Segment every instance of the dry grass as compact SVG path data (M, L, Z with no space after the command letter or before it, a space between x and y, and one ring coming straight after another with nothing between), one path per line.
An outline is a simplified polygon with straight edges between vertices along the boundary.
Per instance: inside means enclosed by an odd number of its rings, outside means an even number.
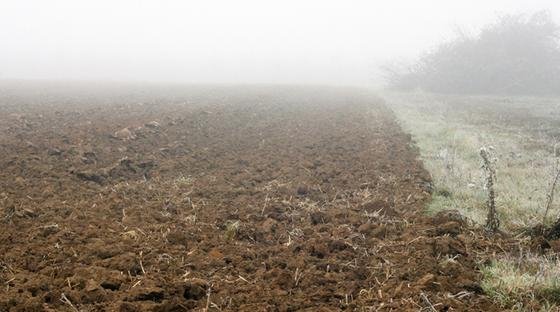
M560 155L554 138L560 136L560 115L551 113L557 111L559 105L549 99L444 96L420 93L408 94L386 94L388 103L395 113L402 127L411 134L417 145L426 169L431 173L434 184L433 199L427 208L428 213L451 209L459 210L463 215L481 226L485 224L487 211L486 202L485 178L479 153L481 147L491 147L494 156L496 207L503 230L517 233L541 223L548 208L548 217L546 223L551 224L560 213L559 198L550 198L550 190L556 173L555 165ZM518 258L509 257L501 258L482 268L484 278L482 284L486 293L505 308L515 311L558 311L560 300L560 264L556 258L534 255L526 255Z
M226 239L228 241L232 240L236 238L238 234L240 226L240 221L238 220L232 221L234 220L230 220L226 222L225 227L224 235Z
M194 180L192 177L188 176L180 176L173 181L174 186L178 189L188 188L192 188L193 184L194 184Z
M544 302L542 310L557 311L560 307L556 306L560 301L560 265L558 259L540 256L530 255L526 255L518 258L507 258L496 260L491 264L482 269L484 277L483 281L481 285L485 292L504 307L508 307L518 311L533 310L525 302Z
M504 120L487 121L490 113L486 114L483 103L492 102L487 98L463 98L427 95L419 93L410 95L388 95L389 103L404 129L411 133L418 147L426 169L431 173L435 188L432 202L428 208L429 213L447 209L457 209L465 216L478 224L484 224L486 217L485 175L481 169L481 160L478 154L481 147L492 147L496 160L495 166L496 174L496 205L504 230L515 231L530 227L542 222L556 159L553 148L555 144L554 140L541 134L538 123L534 124L535 130L528 129L524 126L508 125ZM550 209L550 216L557 216L560 212L557 198ZM472 104L473 110L464 107ZM495 102L504 102L497 98ZM463 105L462 109L457 109L459 105Z

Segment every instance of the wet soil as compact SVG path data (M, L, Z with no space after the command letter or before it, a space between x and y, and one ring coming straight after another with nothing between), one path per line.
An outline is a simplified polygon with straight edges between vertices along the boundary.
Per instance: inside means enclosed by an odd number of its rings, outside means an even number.
M0 116L0 311L376 311L500 311L482 294L477 267L496 247L451 211L429 218L421 212L430 197L430 178L419 161L408 134L403 133L382 101L361 90L328 88L221 88L199 90L174 97L149 95L99 97L86 94L71 97L61 93L31 97L19 96L16 91L3 93Z

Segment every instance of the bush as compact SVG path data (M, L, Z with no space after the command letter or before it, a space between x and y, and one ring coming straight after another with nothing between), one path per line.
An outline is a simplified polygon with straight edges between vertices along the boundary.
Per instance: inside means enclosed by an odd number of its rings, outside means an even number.
M388 66L384 68L387 75L389 86L397 89L406 90L419 88L428 91L442 93L473 94L551 95L560 93L560 62L559 29L547 11L541 11L530 16L518 15L509 15L499 18L496 23L484 27L478 36L470 36L460 33L453 40L441 44L421 57L413 65L402 68Z

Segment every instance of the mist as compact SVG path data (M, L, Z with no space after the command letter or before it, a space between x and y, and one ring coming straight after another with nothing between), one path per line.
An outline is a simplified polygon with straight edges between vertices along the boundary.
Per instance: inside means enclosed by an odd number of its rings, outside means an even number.
M0 311L544 311L560 311L560 0L382 1L287 0L283 1L105 0L0 0Z
M544 9L550 10L556 21L560 18L560 4L554 0L524 1L401 1L287 1L271 2L247 0L241 1L98 1L94 2L60 0L56 1L4 1L0 3L0 79L53 79L215 83L300 83L350 85L368 85L380 83L377 66L391 60L410 60L429 48L453 35L458 28L469 33L476 33L481 26L492 21L500 14L521 13Z

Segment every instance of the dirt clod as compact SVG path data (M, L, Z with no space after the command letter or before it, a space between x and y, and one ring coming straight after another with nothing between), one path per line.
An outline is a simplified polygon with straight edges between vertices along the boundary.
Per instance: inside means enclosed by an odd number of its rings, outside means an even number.
M315 212L310 213L310 220L313 225L316 225L324 223L328 223L330 219L326 214L322 212L317 211Z
M184 287L183 296L185 299L190 300L199 300L205 297L207 293L208 285L209 284L205 281L200 279L194 279L185 283Z

